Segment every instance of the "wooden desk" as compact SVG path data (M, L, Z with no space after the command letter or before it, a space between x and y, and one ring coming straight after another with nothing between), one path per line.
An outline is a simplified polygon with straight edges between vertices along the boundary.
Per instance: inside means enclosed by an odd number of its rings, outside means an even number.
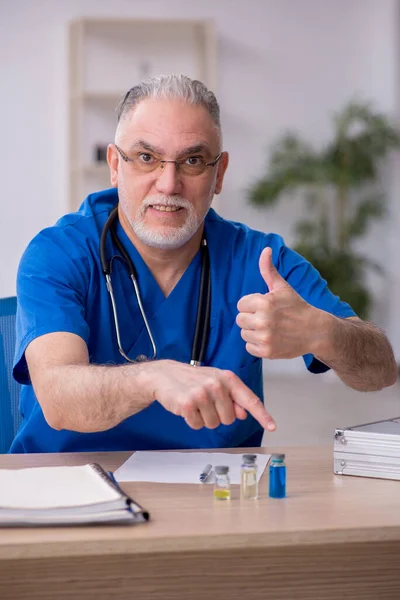
M109 599L194 600L203 599L322 600L344 598L369 600L400 599L400 482L337 476L332 474L332 447L286 448L288 471L288 497L284 501L267 498L268 472L261 480L259 500L241 503L236 485L230 503L215 503L209 485L124 484L124 488L151 512L152 522L132 527L110 526L77 528L0 529L0 600L16 599L55 600L73 599L98 600ZM95 460L108 469L115 469L128 457L126 453L0 456L0 469L40 465L81 464Z

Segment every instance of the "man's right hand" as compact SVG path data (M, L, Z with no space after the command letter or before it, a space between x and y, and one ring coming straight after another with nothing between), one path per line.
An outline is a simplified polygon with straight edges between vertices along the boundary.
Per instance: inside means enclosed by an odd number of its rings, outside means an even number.
M228 425L234 422L236 418L245 419L248 411L258 421L263 428L273 432L276 428L276 424L260 400L233 372L210 367L197 367L171 360L163 360L148 364L146 370L148 375L152 378L153 396L164 408L176 415L183 417L188 425L194 429L208 428L213 429L221 424Z
M85 341L78 336L67 332L54 332L35 338L28 346L25 353L31 380L38 400L49 425L56 430L66 429L83 433L108 430L132 415L144 409L156 400L172 413L182 417L192 429L214 428L221 424L230 425L236 418L245 419L248 411L266 430L272 431L277 427L257 396L232 372L210 367L197 367L171 360L158 360L149 362L116 366L89 364L89 354Z

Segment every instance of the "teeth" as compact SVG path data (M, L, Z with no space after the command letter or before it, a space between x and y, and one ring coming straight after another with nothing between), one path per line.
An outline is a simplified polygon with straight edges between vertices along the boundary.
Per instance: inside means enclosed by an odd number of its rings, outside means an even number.
M156 210L163 212L175 212L181 209L180 208L180 207L173 206L157 205L153 205L152 208L154 208Z

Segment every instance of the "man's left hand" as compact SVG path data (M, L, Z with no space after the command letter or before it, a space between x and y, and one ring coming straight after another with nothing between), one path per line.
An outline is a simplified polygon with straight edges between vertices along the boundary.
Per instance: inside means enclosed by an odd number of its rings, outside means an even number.
M269 292L265 294L256 293L242 297L237 305L239 312L236 321L241 330L241 336L246 342L246 350L254 356L271 359L282 358L293 358L311 352L314 346L318 334L315 330L320 311L307 303L300 296L281 276L272 263L272 248L266 247L260 255L259 266L261 274L268 287Z

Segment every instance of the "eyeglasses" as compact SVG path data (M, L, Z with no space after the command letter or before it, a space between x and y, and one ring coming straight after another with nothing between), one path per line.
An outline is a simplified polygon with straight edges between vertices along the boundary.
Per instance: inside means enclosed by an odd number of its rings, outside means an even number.
M122 158L125 162L130 162L134 168L138 173L149 173L154 171L159 167L163 170L166 163L174 163L178 172L186 176L196 176L201 175L205 171L207 167L214 167L218 162L222 156L222 152L211 162L206 162L201 156L190 156L184 159L178 160L168 160L160 159L148 152L137 152L134 156L130 157L120 148L116 145L114 145Z

